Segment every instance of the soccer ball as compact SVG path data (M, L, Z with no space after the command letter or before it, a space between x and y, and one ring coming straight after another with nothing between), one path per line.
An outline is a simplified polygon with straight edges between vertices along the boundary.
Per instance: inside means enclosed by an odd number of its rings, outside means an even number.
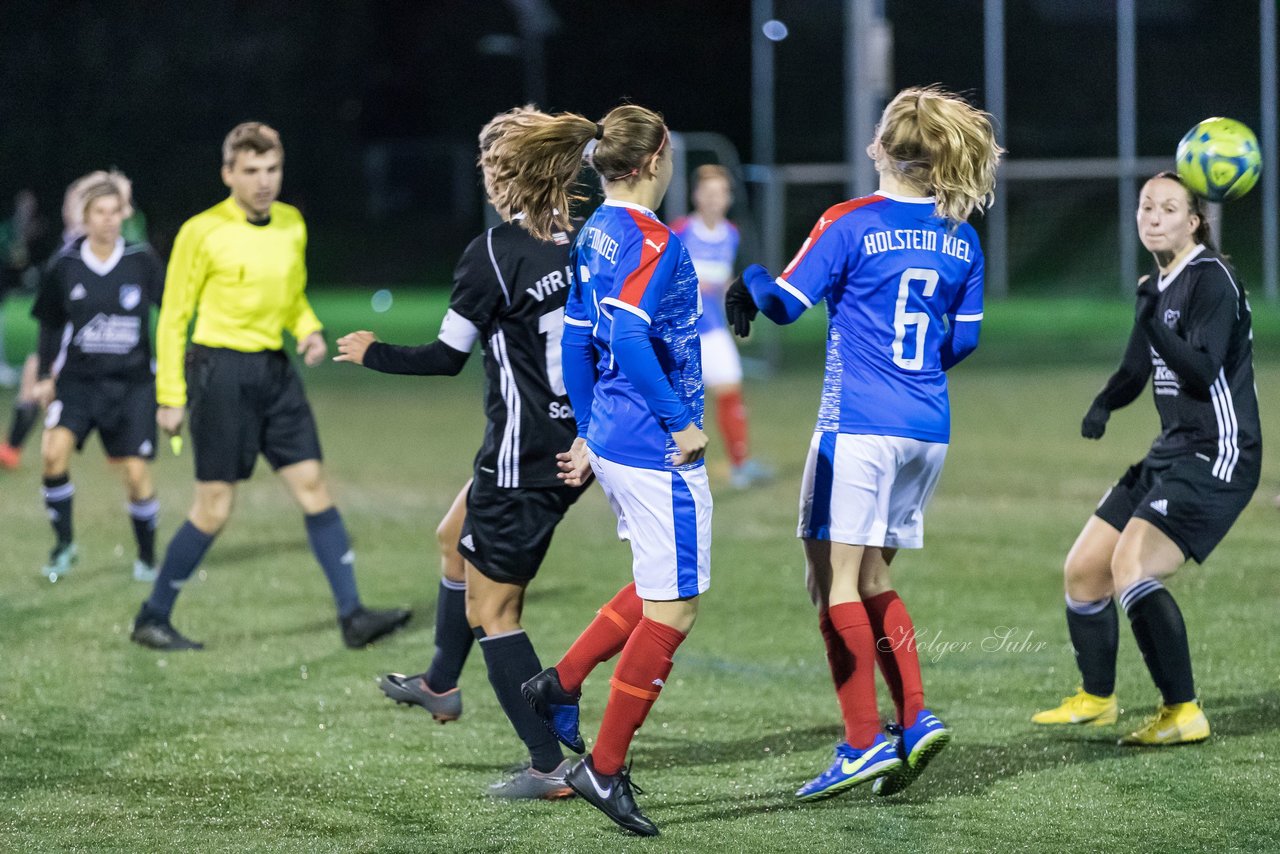
M1184 184L1193 192L1213 202L1230 201L1243 196L1256 184L1261 171L1261 153L1254 133L1244 124L1229 118L1213 117L1200 122L1185 135L1178 145L1176 153L1176 170Z

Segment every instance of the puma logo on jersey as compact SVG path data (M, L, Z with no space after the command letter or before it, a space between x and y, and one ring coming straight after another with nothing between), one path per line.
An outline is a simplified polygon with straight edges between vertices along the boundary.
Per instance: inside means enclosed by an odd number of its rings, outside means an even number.
M666 244L665 240L662 244L656 243L650 239L646 239L644 244L653 247L656 252L661 253Z
M826 226L832 223L835 220L829 220L824 217L820 217L817 226L818 231L820 232L824 231Z
M1156 512L1163 516L1168 516L1168 499L1157 499L1159 500L1152 501L1149 506Z
M567 267L563 270L554 270L541 278L525 291L529 295L540 302L550 295L568 286L570 271Z

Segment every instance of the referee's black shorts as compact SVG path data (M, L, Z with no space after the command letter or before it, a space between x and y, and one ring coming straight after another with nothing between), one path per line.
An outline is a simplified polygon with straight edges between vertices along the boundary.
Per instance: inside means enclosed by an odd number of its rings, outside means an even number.
M320 460L322 456L315 422L299 376L284 353L276 350L246 353L228 349L193 345L188 349L187 368L190 431L193 445L197 480L236 482L250 477L260 452L274 469L309 460Z
M149 377L141 380L109 378L91 379L63 376L56 380L57 399L47 408L45 428L64 427L74 435L77 450L82 449L88 434L96 428L106 455L111 458L139 457L148 460L154 458L156 438L155 380Z
M1121 532L1130 518L1140 518L1157 527L1179 546L1185 556L1201 564L1226 534L1250 500L1259 482L1259 472L1236 469L1229 483L1212 474L1212 462L1191 454L1172 458L1146 458L1130 467L1102 499L1094 514Z
M500 488L495 479L477 472L467 497L467 511L458 546L461 556L489 579L502 583L525 585L534 578L548 549L557 525L586 487L553 486L537 488Z

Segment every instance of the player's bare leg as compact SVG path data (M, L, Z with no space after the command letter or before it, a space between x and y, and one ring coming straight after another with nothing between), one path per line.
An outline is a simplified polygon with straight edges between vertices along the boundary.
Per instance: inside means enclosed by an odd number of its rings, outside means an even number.
M74 540L72 508L75 489L69 478L69 460L75 445L75 435L68 429L60 425L44 430L41 443L43 486L43 494L49 517L55 533L55 545L46 564L41 568L41 574L54 582L69 571L78 558Z
M331 497L320 460L311 459L280 467L277 472L305 514L306 529L310 546L328 581L334 598L344 643L350 648L361 648L389 634L407 623L412 613L406 609L371 610L361 604L354 573L354 556L344 522Z

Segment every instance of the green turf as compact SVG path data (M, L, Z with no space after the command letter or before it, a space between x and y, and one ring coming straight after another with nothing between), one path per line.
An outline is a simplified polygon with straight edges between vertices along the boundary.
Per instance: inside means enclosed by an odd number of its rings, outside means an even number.
M412 603L417 617L406 632L363 652L342 649L323 580L284 489L264 470L242 488L232 523L182 597L174 622L210 647L201 654L157 655L128 643L129 622L146 588L129 580L130 538L121 489L94 443L74 464L81 564L53 586L35 574L49 544L33 455L0 486L0 851L599 851L653 844L680 851L1274 850L1280 807L1272 766L1280 744L1280 640L1273 631L1279 591L1280 526L1270 500L1280 469L1269 461L1257 498L1210 561L1170 582L1188 620L1199 688L1215 734L1205 745L1153 751L1119 749L1113 739L1158 700L1124 625L1120 661L1121 726L1057 733L1031 727L1029 714L1071 692L1077 683L1063 623L1059 567L1076 533L1108 483L1143 452L1156 424L1148 399L1115 416L1101 444L1078 439L1078 421L1123 343L1128 307L1116 304L1041 302L989 305L983 350L953 375L954 439L942 484L930 510L926 550L902 554L895 572L925 646L924 675L930 706L955 729L955 740L913 787L888 803L861 788L819 805L797 805L792 791L826 766L839 732L837 712L793 534L797 485L816 405L821 325L810 324L784 338L782 371L747 386L756 452L779 467L778 483L743 494L727 491L718 446L711 461L716 494L713 590L633 754L644 807L663 829L655 844L629 839L583 803L494 804L482 790L522 754L491 693L478 652L464 672L465 715L447 727L383 699L373 681L382 671L420 671L429 659L437 572L432 529L467 476L482 423L476 366L457 380L384 377L332 363L307 374L335 493L354 537L363 595L370 604ZM555 660L605 598L629 578L629 554L599 493L592 491L566 519L527 602L526 624L545 661ZM443 306L440 298L401 296L389 314L372 315L366 295L317 294L317 310L335 331L366 326L405 342L431 337ZM162 545L177 525L191 494L191 460L158 460ZM586 684L584 733L593 737L607 691L607 668ZM1280 379L1280 361L1259 366L1263 408ZM1260 312L1259 333L1279 328L1274 312Z

